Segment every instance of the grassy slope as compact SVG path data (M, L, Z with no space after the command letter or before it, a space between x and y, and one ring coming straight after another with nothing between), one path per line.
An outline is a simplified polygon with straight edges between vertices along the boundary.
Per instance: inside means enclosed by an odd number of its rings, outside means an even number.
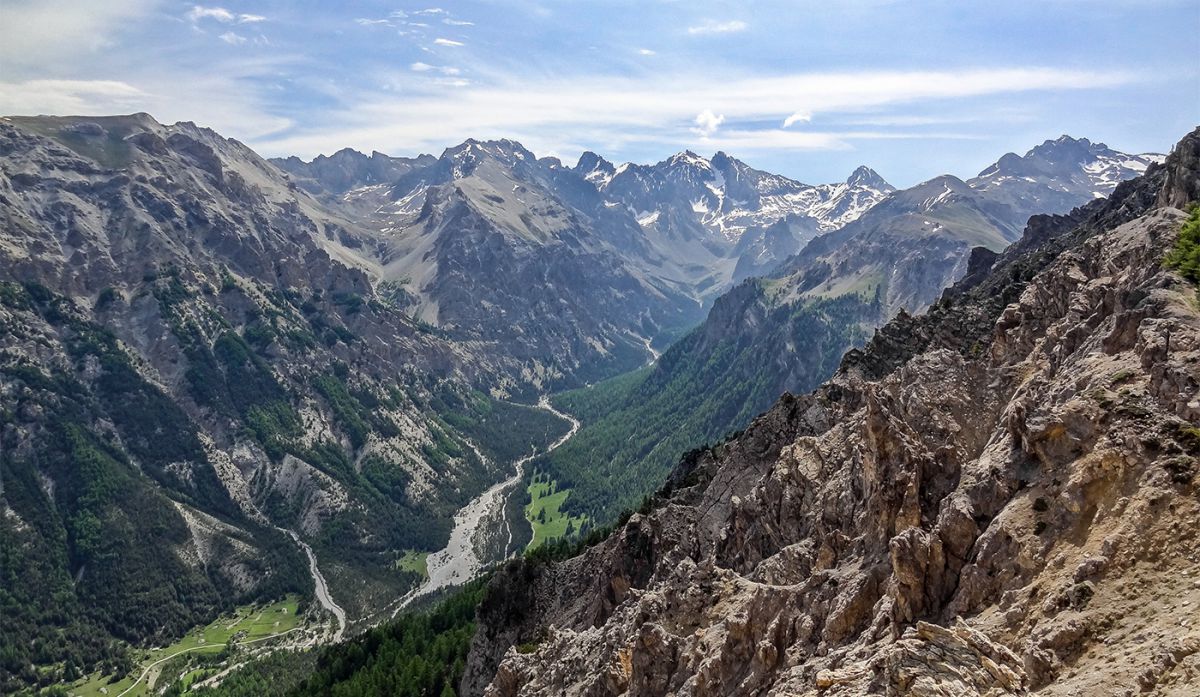
M572 516L562 510L562 505L571 493L569 489L553 489L553 482L537 482L529 485L527 489L531 501L525 508L525 516L533 531L533 538L529 544L529 548L535 548L546 541L564 537L569 522L573 531L578 531L587 520L586 516ZM544 522L539 521L539 515L545 510Z
M183 654L214 654L222 652L231 638L241 632L246 632L239 642L262 639L300 627L303 621L297 616L298 599L294 596L264 607L248 606L239 607L233 614L221 617L204 627L194 630L169 646L137 652L137 664L130 676L111 684L107 678L97 674L88 677L69 688L69 692L80 697L99 697L105 687L109 697L122 693L140 677L146 668L165 658ZM149 694L149 688L143 680L127 693L127 697Z
M401 570L419 574L424 578L428 578L427 559L430 553L412 550L407 550L396 562L396 566Z

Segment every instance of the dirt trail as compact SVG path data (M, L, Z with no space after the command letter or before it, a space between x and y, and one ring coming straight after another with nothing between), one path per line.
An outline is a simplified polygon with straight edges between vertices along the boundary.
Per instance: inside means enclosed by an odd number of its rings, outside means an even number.
M160 659L148 665L134 682L128 687L115 697L123 697L149 676L152 671L159 665L176 657L188 653L207 649L211 646L199 646L185 649L184 649ZM257 643L277 638L304 629L301 627L297 627L275 634L247 641L239 642L238 645L241 646Z

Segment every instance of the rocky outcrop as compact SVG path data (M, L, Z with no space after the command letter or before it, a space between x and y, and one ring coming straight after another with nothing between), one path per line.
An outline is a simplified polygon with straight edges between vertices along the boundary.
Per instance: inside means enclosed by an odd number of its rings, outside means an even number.
M515 564L499 573L483 606L463 688L468 695L782 695L1137 694L1193 694L1200 682L1194 607L1200 600L1200 545L1196 425L1200 420L1200 320L1191 289L1161 264L1185 216L1178 208L1156 204L1164 190L1189 191L1200 176L1193 163L1199 131L1187 137L1164 166L1071 217L1072 224L1033 229L1040 237L995 260L987 277L947 294L930 314L896 320L814 394L784 398L739 436L685 460L648 513L633 516L606 540L571 559L547 565Z

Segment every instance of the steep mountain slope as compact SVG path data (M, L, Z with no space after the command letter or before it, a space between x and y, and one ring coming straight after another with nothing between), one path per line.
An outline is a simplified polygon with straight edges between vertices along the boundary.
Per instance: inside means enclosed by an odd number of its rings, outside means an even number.
M1164 156L1153 153L1131 155L1115 151L1102 143L1093 143L1086 138L1075 139L1065 135L1055 140L1048 140L1030 150L1023 157L1010 152L967 183L976 190L993 196L1012 208L1017 219L1046 211L1065 211L1087 199L1109 196L1118 183L1143 173L1151 163L1162 163Z
M1018 237L1027 217L1015 223L1010 208L978 192L956 177L944 175L891 195L851 224L816 239L770 274L787 287L781 297L788 300L801 297L836 297L847 293L874 294L878 289L890 315L901 310L918 311L938 297L943 289L963 274L970 249L979 245L998 252ZM1055 208L1039 212L1060 212Z
M449 332L452 337L514 360L521 368L496 389L514 393L580 384L635 368L652 355L649 344L664 344L701 320L705 306L732 282L774 266L818 232L852 219L892 189L871 171L861 167L845 184L813 187L753 169L720 152L711 162L687 152L654 166L625 165L618 169L593 153L586 153L575 168L565 168L554 158L539 159L515 141L468 141L434 158L405 159L343 151L305 164L295 158L274 161L360 227L344 244L353 249L359 263L409 314Z
M1117 183L1144 172L1147 165L1163 158L1157 155L1126 155L1089 141L1065 136L1035 147L1022 157L1009 153L977 177L966 182L949 175L938 177L888 197L854 222L815 241L771 273L789 286L785 296L833 296L880 287L889 313L919 311L935 300L944 288L965 274L971 247L984 247L997 253L1017 238L1031 216L1046 213L1064 213L1093 199L1110 195Z
M313 589L303 554L283 530L293 530L313 546L334 594L355 620L367 616L416 580L391 565L405 549L436 549L446 541L453 511L500 476L500 468L531 446L559 435L564 424L538 410L494 401L471 389L506 370L503 360L474 355L421 326L374 292L366 274L337 260L353 258L352 223L289 184L281 173L242 145L188 123L164 126L144 114L124 118L0 118L0 324L0 394L5 395L0 440L0 541L4 592L0 594L0 685L50 683L65 670L120 664L122 649L113 639L138 643L166 639L236 603Z
M1200 599L1197 486L1200 408L1200 320L1193 288L1161 264L1186 216L1178 209L1200 193L1200 129L1183 140L1165 164L1068 216L1035 217L1020 244L980 268L923 316L897 318L820 389L802 397L787 395L739 436L684 460L649 513L634 516L603 542L570 560L548 565L514 563L496 578L484 603L462 690L465 694L826 694L1079 694L1153 690L1161 694L1193 694L1200 683L1200 637L1188 610Z
M843 183L812 186L753 168L720 151L709 160L687 150L655 165L624 164L618 168L591 152L583 154L574 170L596 185L606 199L633 212L651 244L667 255L679 254L683 249L704 250L736 261L731 277L734 282L766 271L800 249L819 232L833 230L853 220L895 189L869 168L860 167Z
M819 235L764 278L743 282L716 301L704 324L670 348L646 375L599 387L599 395L562 395L559 405L583 418L585 426L573 441L535 465L571 493L564 509L602 521L631 506L657 485L682 453L741 428L785 391L806 392L830 376L846 350L862 345L872 330L899 313L924 311L953 282L993 260L996 253L1018 237L1027 217L1018 223L1014 209L1002 195L1034 185L1002 182L982 192L953 176L946 175L891 194L847 225ZM1027 196L1027 205L1056 205L1063 197L1079 205L1093 200L1091 190L1061 195L1050 174L1044 174L1035 197ZM1067 183L1085 180L1092 160L1079 156L1057 160ZM1026 158L1033 164L1048 159L1041 146ZM767 231L793 223L782 220Z
M725 436L771 404L784 389L812 389L834 371L845 351L863 344L885 317L879 300L851 295L802 303L775 304L762 301L773 292L769 282L752 278L717 300L706 323L676 343L646 371L554 397L554 403L583 420L586 426L561 448L534 461L533 467L555 481L559 490L571 490L562 509L594 521L612 520L623 510L636 507L647 493L658 487L683 452Z
M694 285L693 271L648 249L636 222L628 212L607 206L590 184L567 170L539 160L513 141L468 142L447 150L434 164L414 170L375 195L377 213L367 222L376 233L362 245L362 255L375 265L380 282L396 290L394 297L410 313L483 350L512 357L522 368L508 389L543 389L556 384L575 384L628 370L647 360L646 343L668 336L700 320L701 301ZM353 190L345 197L370 196L372 192Z

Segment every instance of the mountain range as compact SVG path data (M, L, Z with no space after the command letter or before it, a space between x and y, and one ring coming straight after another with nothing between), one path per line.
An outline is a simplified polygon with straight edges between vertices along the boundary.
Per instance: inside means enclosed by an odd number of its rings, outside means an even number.
M1112 192L1112 181L1100 172L1123 171L1130 176L1162 158L1156 155L1126 156L1089 141L1060 138L1035 147L1024 156L1004 155L1004 171L1026 173L995 183L992 166L968 183L949 174L891 193L845 226L820 234L759 277L747 279L716 300L704 322L679 340L644 375L603 385L593 395L564 394L556 403L583 417L584 427L576 438L536 464L560 485L574 490L564 507L576 514L605 518L638 504L649 482L662 481L681 453L739 430L785 392L806 393L830 376L844 353L869 339L873 330L895 316L921 312L941 297L942 291L1016 240L1033 212L1062 213Z
M532 404L534 395L575 387L555 401L579 405L584 428L563 447L535 460L531 471L567 493L563 508L602 525L658 487L678 455L744 425L785 391L805 392L832 375L845 351L870 341L874 328L930 307L949 284L988 270L1032 213L1063 213L1105 194L1155 160L1064 137L1001 160L970 181L944 176L899 192L865 167L838 184L812 186L761 171L720 152L708 160L687 151L654 165L614 165L589 152L572 168L509 141L467 141L436 156L401 158L345 150L312 161L263 159L243 144L191 123L165 125L138 114L112 117L7 117L0 120L0 393L5 395L0 457L4 575L0 685L7 689L56 681L71 672L128 668L129 648L170 639L236 605L293 593L311 595L317 566L352 630L381 621L396 598L422 580L399 560L446 545L456 511L508 474L510 464L559 440L568 424Z
M987 258L922 316L898 315L862 349L849 352L834 377L806 395L785 395L739 434L682 458L659 493L605 536L553 560L516 560L497 573L482 601L459 693L471 695L765 694L848 695L1193 694L1200 646L1191 608L1198 598L1196 543L1200 327L1194 270L1177 272L1179 249L1195 256L1200 212L1184 213L1200 196L1199 129L1185 138L1165 163L1066 215L1036 216L1004 254Z
M360 235L352 244L360 266L391 288L411 315L474 341L493 344L521 362L524 384L503 385L504 391L572 386L636 368L654 354L653 345L663 345L701 319L712 299L728 288L742 259L752 252L761 267L765 247L781 257L796 251L806 237L850 219L893 189L864 167L843 184L813 187L754 169L720 152L710 161L686 152L653 166L613 165L594 153L585 153L573 169L552 158L539 159L515 141L468 141L435 157L404 159L345 151L304 164L292 158L274 161L330 205L361 221ZM757 240L783 225L783 237L769 244ZM396 176L381 183L384 171Z

